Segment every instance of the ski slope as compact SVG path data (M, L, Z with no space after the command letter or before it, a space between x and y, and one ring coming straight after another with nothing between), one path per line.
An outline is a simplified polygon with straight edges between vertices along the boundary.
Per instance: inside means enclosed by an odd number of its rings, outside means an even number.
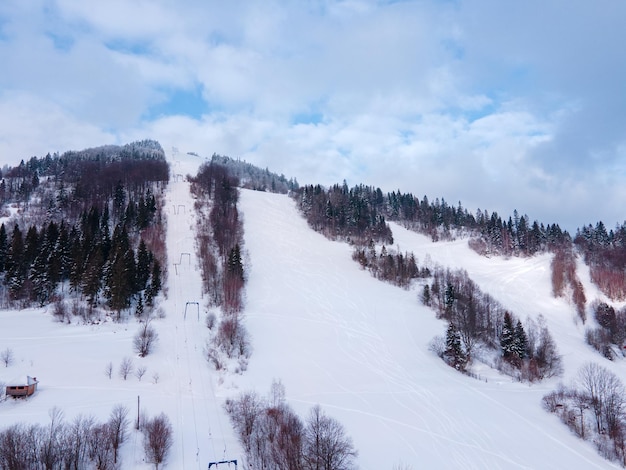
M487 369L479 371L488 381L475 380L456 372L427 350L430 339L444 333L445 325L418 301L418 290L402 290L374 279L352 260L349 245L330 241L310 229L287 196L241 190L240 209L244 222L247 277L245 318L253 350L247 371L240 376L213 372L203 357L203 347L209 335L203 319L206 313L194 244L195 217L186 174L194 174L202 160L191 155L171 154L171 180L166 196L168 266L167 297L160 306L165 315L152 321L160 337L154 353L145 358L136 357L131 342L139 327L134 318L120 324L108 321L93 325L56 323L47 308L0 312L0 350L11 347L16 358L12 367L0 367L0 383L35 375L40 380L39 391L27 400L7 400L0 403L0 428L16 422L47 424L49 411L55 406L63 410L66 422L81 414L90 414L104 421L118 402L129 407L131 423L136 419L138 396L142 411L151 416L165 412L174 426L174 444L165 469L206 469L210 461L243 458L223 409L224 399L252 389L265 395L273 379L280 379L286 387L287 399L303 419L315 403L343 424L359 452L358 463L362 470L392 469L395 465L409 465L414 469L601 469L618 468L599 457L592 446L577 439L555 417L541 410L541 397L557 385L559 378L532 386L516 383ZM421 264L425 262L466 269L477 284L521 318L543 314L564 358L565 382L574 376L579 365L591 359L601 363L625 379L623 365L606 362L583 342L584 327L575 321L574 309L563 300L551 298L549 255L525 259L482 258L467 248L466 240L433 244L426 238L392 223L396 246L403 251L413 251ZM122 468L151 469L143 459L141 434L132 429L121 451ZM123 357L132 357L135 365L148 368L141 382L133 374L125 381L116 373ZM589 298L598 295L580 270ZM109 361L114 367L112 379L104 374Z
M247 291L246 322L251 333L254 350L247 373L238 382L240 386L266 390L273 376L283 380L289 401L303 416L315 402L344 424L360 453L359 462L362 469L380 469L402 464L418 468L456 469L569 468L614 468L596 454L592 446L577 439L556 418L541 410L541 396L556 386L557 379L533 386L516 383L492 372L485 383L459 374L427 350L432 336L444 334L445 324L435 319L433 311L420 305L416 290L406 291L377 281L353 262L349 245L328 240L311 230L297 212L293 201L282 195L242 191L241 204L250 263ZM558 342L568 372L586 360L603 361L582 342L582 328L573 322L573 309L550 295L549 257L504 260L483 258L468 250L466 241L434 244L424 237L393 225L394 236L399 249L414 252L419 259L467 269L473 280L521 317L543 313L552 331L564 331L566 339Z

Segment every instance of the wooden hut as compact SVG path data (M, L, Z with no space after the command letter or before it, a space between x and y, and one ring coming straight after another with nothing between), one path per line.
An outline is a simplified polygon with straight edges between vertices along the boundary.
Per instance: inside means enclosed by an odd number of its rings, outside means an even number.
M38 382L36 377L27 376L27 380L25 384L24 383L6 386L6 397L25 397L33 395L37 389Z

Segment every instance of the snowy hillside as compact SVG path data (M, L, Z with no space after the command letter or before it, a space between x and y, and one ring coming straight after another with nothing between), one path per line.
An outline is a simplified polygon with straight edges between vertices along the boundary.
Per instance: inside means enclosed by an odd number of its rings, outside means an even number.
M250 279L247 289L247 321L255 348L248 372L238 383L258 389L275 377L281 377L292 405L303 413L314 403L319 403L346 426L360 452L360 466L365 469L391 468L397 464L408 464L415 468L613 468L595 454L595 450L572 435L556 418L541 410L541 397L556 385L556 380L530 387L491 373L487 383L460 375L428 351L428 342L446 328L429 309L420 305L416 291L406 291L375 280L352 260L350 246L330 241L310 230L296 212L294 203L285 196L243 191L241 204L245 217L246 247L251 257ZM422 262L427 256L434 262L467 269L472 279L521 317L543 313L559 340L567 372L576 371L579 363L599 357L583 343L582 330L574 324L572 308L550 297L549 256L507 260L482 258L468 249L465 241L435 244L394 224L394 237L401 250L413 251Z
M576 322L573 307L551 296L549 255L526 259L483 258L468 249L466 240L433 244L428 239L392 224L395 242L402 251L413 251L421 264L428 262L466 269L477 285L521 318L543 314L564 358L565 376L532 386L516 383L485 368L478 371L486 380L477 380L457 373L427 349L432 337L443 334L446 325L418 301L418 289L405 290L377 281L352 260L349 245L329 241L309 228L288 196L242 190L240 208L244 221L247 277L245 319L254 347L247 371L239 375L212 372L202 353L209 332L203 322L206 311L194 246L195 217L188 184L182 176L196 171L201 159L192 155L171 156L172 176L167 195L168 298L160 305L166 316L153 321L160 339L153 354L141 359L133 352L132 339L140 326L134 321L88 325L55 323L47 310L0 311L0 349L12 348L16 360L9 368L0 367L0 383L35 375L40 381L39 391L27 400L6 400L0 404L0 427L19 422L46 424L51 408L60 407L69 422L81 412L105 420L118 402L129 408L131 421L136 418L138 395L142 409L151 416L165 411L174 426L174 443L166 469L206 469L209 462L243 458L222 406L225 399L251 389L266 395L273 379L280 379L286 388L287 400L303 418L315 403L343 424L359 452L358 462L361 469L389 469L402 464L416 469L615 468L541 407L541 396L574 376L581 363L597 360L626 380L624 364L605 361L583 341L584 328ZM150 469L143 459L140 434L133 429L122 449L122 468ZM133 374L125 381L116 373L124 357L147 369L141 381ZM578 272L591 299L595 291L582 270ZM108 363L114 364L111 379L104 373Z

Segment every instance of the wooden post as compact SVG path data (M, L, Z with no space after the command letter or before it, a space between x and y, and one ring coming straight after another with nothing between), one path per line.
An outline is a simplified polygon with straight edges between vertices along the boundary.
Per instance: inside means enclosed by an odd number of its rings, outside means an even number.
M140 426L140 397L138 394L138 398L137 415L137 420L136 429L139 430Z

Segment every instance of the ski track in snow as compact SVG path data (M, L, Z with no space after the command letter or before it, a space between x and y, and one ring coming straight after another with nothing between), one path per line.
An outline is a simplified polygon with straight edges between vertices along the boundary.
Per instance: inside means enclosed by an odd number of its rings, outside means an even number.
M403 290L378 281L351 259L351 249L347 244L329 241L309 228L287 196L241 190L240 211L244 222L247 277L244 319L251 335L252 353L248 370L241 376L218 375L210 369L202 353L209 333L203 321L206 311L195 247L196 219L188 184L181 175L194 174L202 161L192 155L170 155L172 177L166 196L168 268L168 297L160 304L166 316L152 322L160 337L153 354L141 359L132 351L132 339L139 327L133 318L119 324L108 322L97 325L61 325L39 309L0 312L0 349L12 348L16 362L9 368L0 367L0 383L32 375L40 379L39 391L27 401L9 400L0 403L0 428L15 422L47 424L49 411L54 405L62 409L68 422L82 412L104 421L118 402L128 407L132 424L136 418L137 396L141 396L141 407L150 417L165 411L174 426L174 444L166 468L173 469L206 469L210 461L243 457L223 408L223 400L247 389L266 394L273 379L280 379L285 386L287 399L304 420L315 403L343 424L359 452L358 463L362 470L392 469L397 464L409 464L414 469L556 469L619 468L598 456L593 446L576 438L554 417L541 409L541 397L562 381L568 383L582 363L593 359L625 379L624 363L607 363L584 344L584 328L575 318L573 306L551 296L549 254L527 259L482 258L468 249L466 240L437 243L392 223L394 248L415 253L421 266L426 260L453 268L464 268L479 287L522 319L543 314L564 358L565 376L532 386L516 383L488 369L481 370L488 383L460 375L427 350L430 339L445 332L445 324L418 301L419 289ZM121 450L122 468L150 469L143 459L141 434L132 429ZM127 356L148 369L141 383L133 376L124 381L117 374L120 361ZM598 294L581 263L578 272L590 300ZM103 370L109 361L114 365L113 378L106 377ZM200 319L194 303L185 314L186 302L198 302ZM158 383L153 383L153 373L159 373Z

